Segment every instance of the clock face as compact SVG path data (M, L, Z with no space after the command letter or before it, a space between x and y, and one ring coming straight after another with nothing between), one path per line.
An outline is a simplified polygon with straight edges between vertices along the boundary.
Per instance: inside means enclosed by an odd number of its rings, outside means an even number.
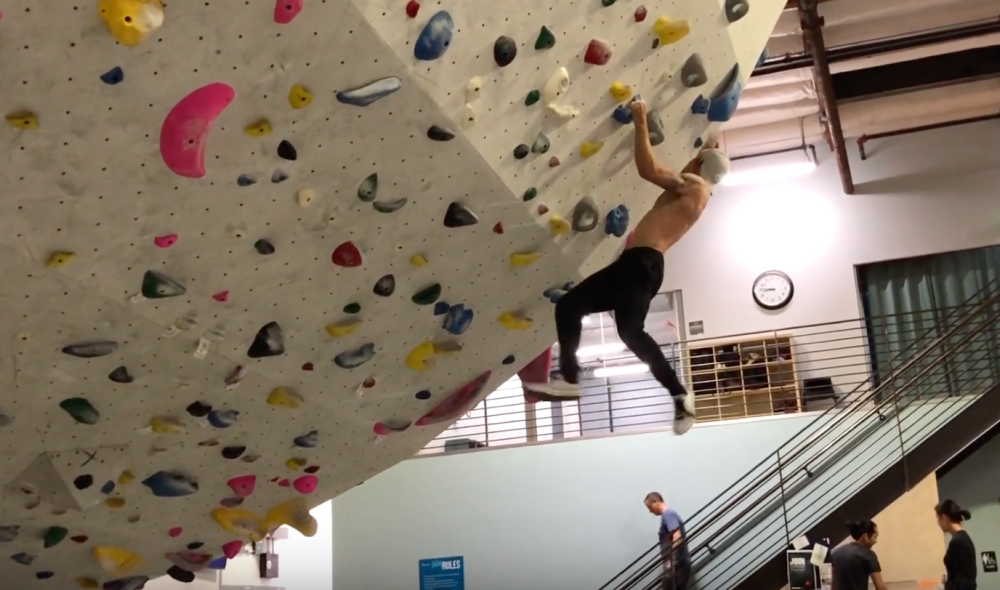
M794 286L790 278L785 273L778 271L767 271L759 276L753 283L752 294L757 305L766 310L778 310L789 304L794 294Z

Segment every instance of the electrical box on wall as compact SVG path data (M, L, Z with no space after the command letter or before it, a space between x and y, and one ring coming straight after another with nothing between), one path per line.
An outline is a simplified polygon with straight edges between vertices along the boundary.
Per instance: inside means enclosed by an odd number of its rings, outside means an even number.
M275 553L264 552L258 556L259 576L263 579L273 579L278 577L279 573L279 556Z

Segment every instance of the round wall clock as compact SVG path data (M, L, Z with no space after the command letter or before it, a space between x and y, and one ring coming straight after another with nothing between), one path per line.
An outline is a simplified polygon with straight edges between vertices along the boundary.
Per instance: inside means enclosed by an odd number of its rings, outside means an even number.
M752 288L752 296L756 304L763 309L772 311L782 309L790 303L794 295L794 284L788 275L780 271L773 270L764 272L754 280Z

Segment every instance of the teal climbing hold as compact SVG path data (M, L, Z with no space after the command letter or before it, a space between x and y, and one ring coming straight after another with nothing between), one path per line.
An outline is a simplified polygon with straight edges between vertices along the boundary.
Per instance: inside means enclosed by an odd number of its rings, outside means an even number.
M597 205L593 199L585 196L575 206L572 214L571 225L573 230L577 232L587 232L591 231L597 227L599 220L599 211Z
M411 298L411 300L418 305L430 305L436 302L439 298L443 289L439 283L435 283L417 292Z
M688 88L694 88L699 87L707 83L708 79L704 64L699 54L694 53L686 61L681 69L681 80L683 85Z
M748 0L726 0L724 7L724 10L728 23L734 23L746 16L750 8Z
M380 213L391 213L397 211L407 204L407 198L399 198L394 200L384 201L377 201L373 202L373 208Z
M359 199L364 202L374 202L377 196L378 184L378 173L372 173L363 180L359 186L357 193Z
M65 399L58 406L72 417L75 421L81 424L90 425L97 424L100 419L100 413L87 399L80 397Z
M148 299L159 299L180 296L186 294L186 289L176 281L169 277L156 271L149 270L144 274L141 286L141 295Z
M364 107L369 105L398 91L402 86L402 82L401 78L395 76L391 76L376 80L366 85L342 91L336 93L337 100L342 103L354 106Z
M362 365L375 357L375 345L372 343L367 343L355 349L342 352L334 357L334 363L339 367L347 369L352 369Z
M658 110L656 109L651 109L647 111L647 127L649 135L650 143L653 146L657 146L661 144L665 141L665 133L663 123Z
M360 304L356 303L351 303L344 306L343 311L345 313L353 315L358 313L362 310Z
M439 11L427 22L414 45L414 56L417 60L426 61L432 61L438 59L444 55L450 46L453 37L455 25L451 15L446 11Z
M735 64L712 95L707 113L708 120L712 122L727 122L732 118L738 106L743 86L739 74L739 65Z
M539 101L541 97L540 91L536 89L533 89L526 95L524 103L527 107L533 105Z
M537 189L534 187L529 187L524 193L522 198L524 202L528 202L532 200L537 197L538 193Z
M47 549L56 546L64 540L68 534L68 529L60 526L50 526L46 531L43 538L43 546Z
M124 80L124 73L121 67L116 66L104 73L100 77L101 81L109 85L116 85L120 83Z
M114 341L97 341L84 343L68 345L60 350L65 354L80 358L96 358L112 354L118 349L118 343Z

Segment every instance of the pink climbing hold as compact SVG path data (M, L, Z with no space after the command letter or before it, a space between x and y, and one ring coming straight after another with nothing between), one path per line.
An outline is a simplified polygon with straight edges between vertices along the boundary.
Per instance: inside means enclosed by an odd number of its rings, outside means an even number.
M488 370L477 377L461 386L428 413L414 423L418 426L425 426L454 420L467 411L478 395L486 385L493 372Z
M318 478L314 475L303 475L295 480L292 484L295 490L301 494L309 494L315 491L318 485Z
M161 128L159 145L161 156L168 169L180 176L190 178L200 178L205 175L204 154L206 145L211 128L215 120L235 98L234 88L222 83L212 83L193 91L179 101L170 111L165 118Z
M379 422L374 425L373 430L376 435L381 436L387 436L403 432L409 428L411 424L410 422L393 422L387 423Z
M154 243L157 247L162 248L169 248L176 244L178 240L178 236L175 234L168 234L166 235L158 236L154 238Z
M228 301L229 295L229 290L216 293L212 295L212 299L218 302L224 303Z
M276 0L274 10L274 22L278 24L289 24L303 10L303 0Z
M171 538L175 538L179 537L182 533L182 528L180 527L174 527L170 529L169 528L168 534Z
M227 484L236 496L243 498L250 496L254 492L256 481L256 475L245 475L243 476L238 476L230 479Z
M290 487L292 483L288 480L283 478L278 481L277 484L280 487Z
M352 242L348 241L339 245L332 253L332 262L336 265L344 267L357 267L362 265L362 259L360 251Z
M238 540L234 540L226 543L222 545L222 549L223 553L227 559L234 559L239 553L242 549L244 544L243 542Z
M405 8L407 16L411 18L416 18L421 5L415 0L409 0L407 3Z

